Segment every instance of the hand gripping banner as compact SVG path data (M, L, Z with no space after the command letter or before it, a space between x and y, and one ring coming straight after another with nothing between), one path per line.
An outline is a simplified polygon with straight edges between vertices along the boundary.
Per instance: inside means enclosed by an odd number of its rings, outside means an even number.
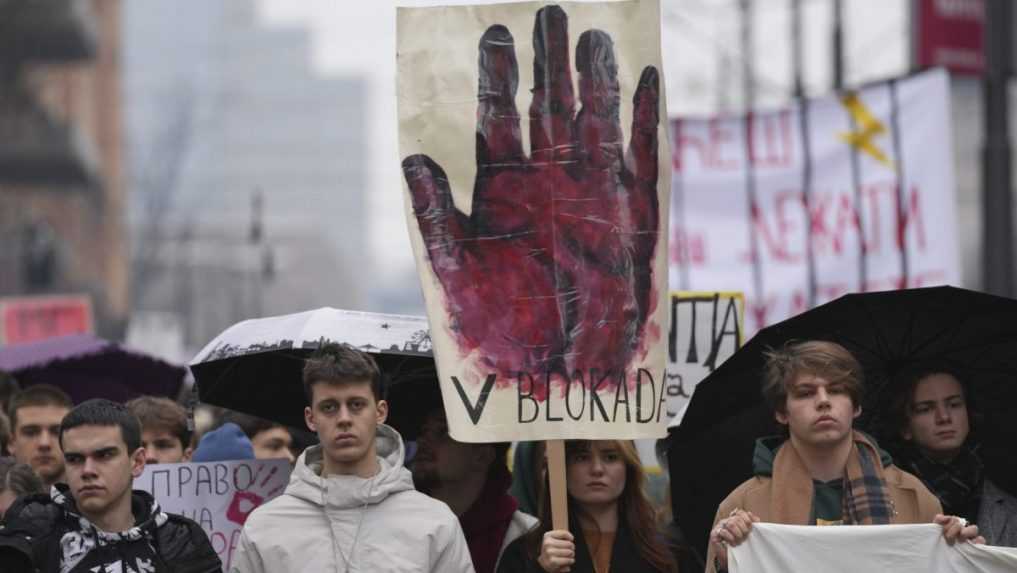
M540 439L661 437L665 432L665 373L667 318L667 237L670 173L664 86L661 70L659 4L655 1L547 5L540 3L398 9L398 89L400 148L406 191L406 212L425 299L451 435L462 442Z

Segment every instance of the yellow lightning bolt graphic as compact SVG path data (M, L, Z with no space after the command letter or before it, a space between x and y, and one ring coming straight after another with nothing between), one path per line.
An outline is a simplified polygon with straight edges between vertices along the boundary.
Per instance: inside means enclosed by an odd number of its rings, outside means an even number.
M887 130L884 124L877 119L861 100L855 92L842 97L841 102L852 118L857 127L856 131L839 134L839 138L846 143L858 149L891 169L895 169L894 162L872 141L875 137L885 134Z

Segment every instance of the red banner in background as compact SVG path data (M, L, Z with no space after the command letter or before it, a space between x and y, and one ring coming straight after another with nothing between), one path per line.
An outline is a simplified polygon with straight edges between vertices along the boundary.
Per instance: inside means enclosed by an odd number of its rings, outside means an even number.
M0 345L31 342L64 335L93 332L93 316L90 298L84 295L52 296L0 298Z
M914 58L917 68L943 67L956 75L981 75L985 69L984 52L984 26L985 11L984 0L914 0L913 25Z

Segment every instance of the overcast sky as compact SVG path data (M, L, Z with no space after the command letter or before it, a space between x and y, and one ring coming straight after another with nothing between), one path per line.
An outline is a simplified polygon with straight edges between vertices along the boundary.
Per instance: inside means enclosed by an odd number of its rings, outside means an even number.
M395 98L395 6L479 3L488 2L389 0L350 2L338 0L260 0L261 15L269 25L294 25L310 28L313 39L313 65L324 75L359 75L368 77L368 122L369 142L368 190L372 212L369 241L376 256L387 261L380 279L390 278L413 262L402 209L402 183L399 168ZM738 110L742 101L742 53L739 47L739 24L736 0L662 0L662 42L670 115L711 114L726 105L728 110ZM849 85L899 74L907 70L908 46L906 17L909 0L845 0L847 79ZM756 101L765 108L786 101L791 85L789 0L755 0L753 7L755 37L752 61L755 66ZM828 91L831 80L830 31L832 19L832 0L802 0L804 21L805 76L808 92L816 94Z

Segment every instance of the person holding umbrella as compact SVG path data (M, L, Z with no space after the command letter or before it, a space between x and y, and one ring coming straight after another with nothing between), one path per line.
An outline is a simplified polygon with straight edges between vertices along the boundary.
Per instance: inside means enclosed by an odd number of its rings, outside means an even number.
M777 422L788 430L785 437L759 439L754 456L755 476L738 486L719 506L709 538L707 573L727 570L727 547L741 544L751 533L753 523L761 521L802 525L940 523L947 542L978 539L978 528L955 516L943 515L940 503L916 477L892 465L892 461L870 437L853 428L854 419L860 415L865 376L860 363L843 346L824 340L787 343L782 349L767 352L762 391Z
M1017 498L1009 494L986 477L984 464L979 453L980 445L971 428L976 417L964 385L949 369L928 366L911 370L900 377L904 382L902 389L892 404L893 413L891 420L898 437L905 444L895 455L902 465L921 479L940 500L946 512L960 516L978 524L980 532L988 544L1017 547Z
M318 434L320 445L310 447L299 456L286 492L254 510L248 517L230 571L249 573L298 570L317 571L361 570L366 571L427 571L437 573L472 573L474 569L459 521L447 505L415 490L410 472L403 466L404 448L401 436L385 423L389 405L383 398L382 375L372 356L347 345L326 344L310 356L303 369L303 382L308 404L303 411L307 427Z

